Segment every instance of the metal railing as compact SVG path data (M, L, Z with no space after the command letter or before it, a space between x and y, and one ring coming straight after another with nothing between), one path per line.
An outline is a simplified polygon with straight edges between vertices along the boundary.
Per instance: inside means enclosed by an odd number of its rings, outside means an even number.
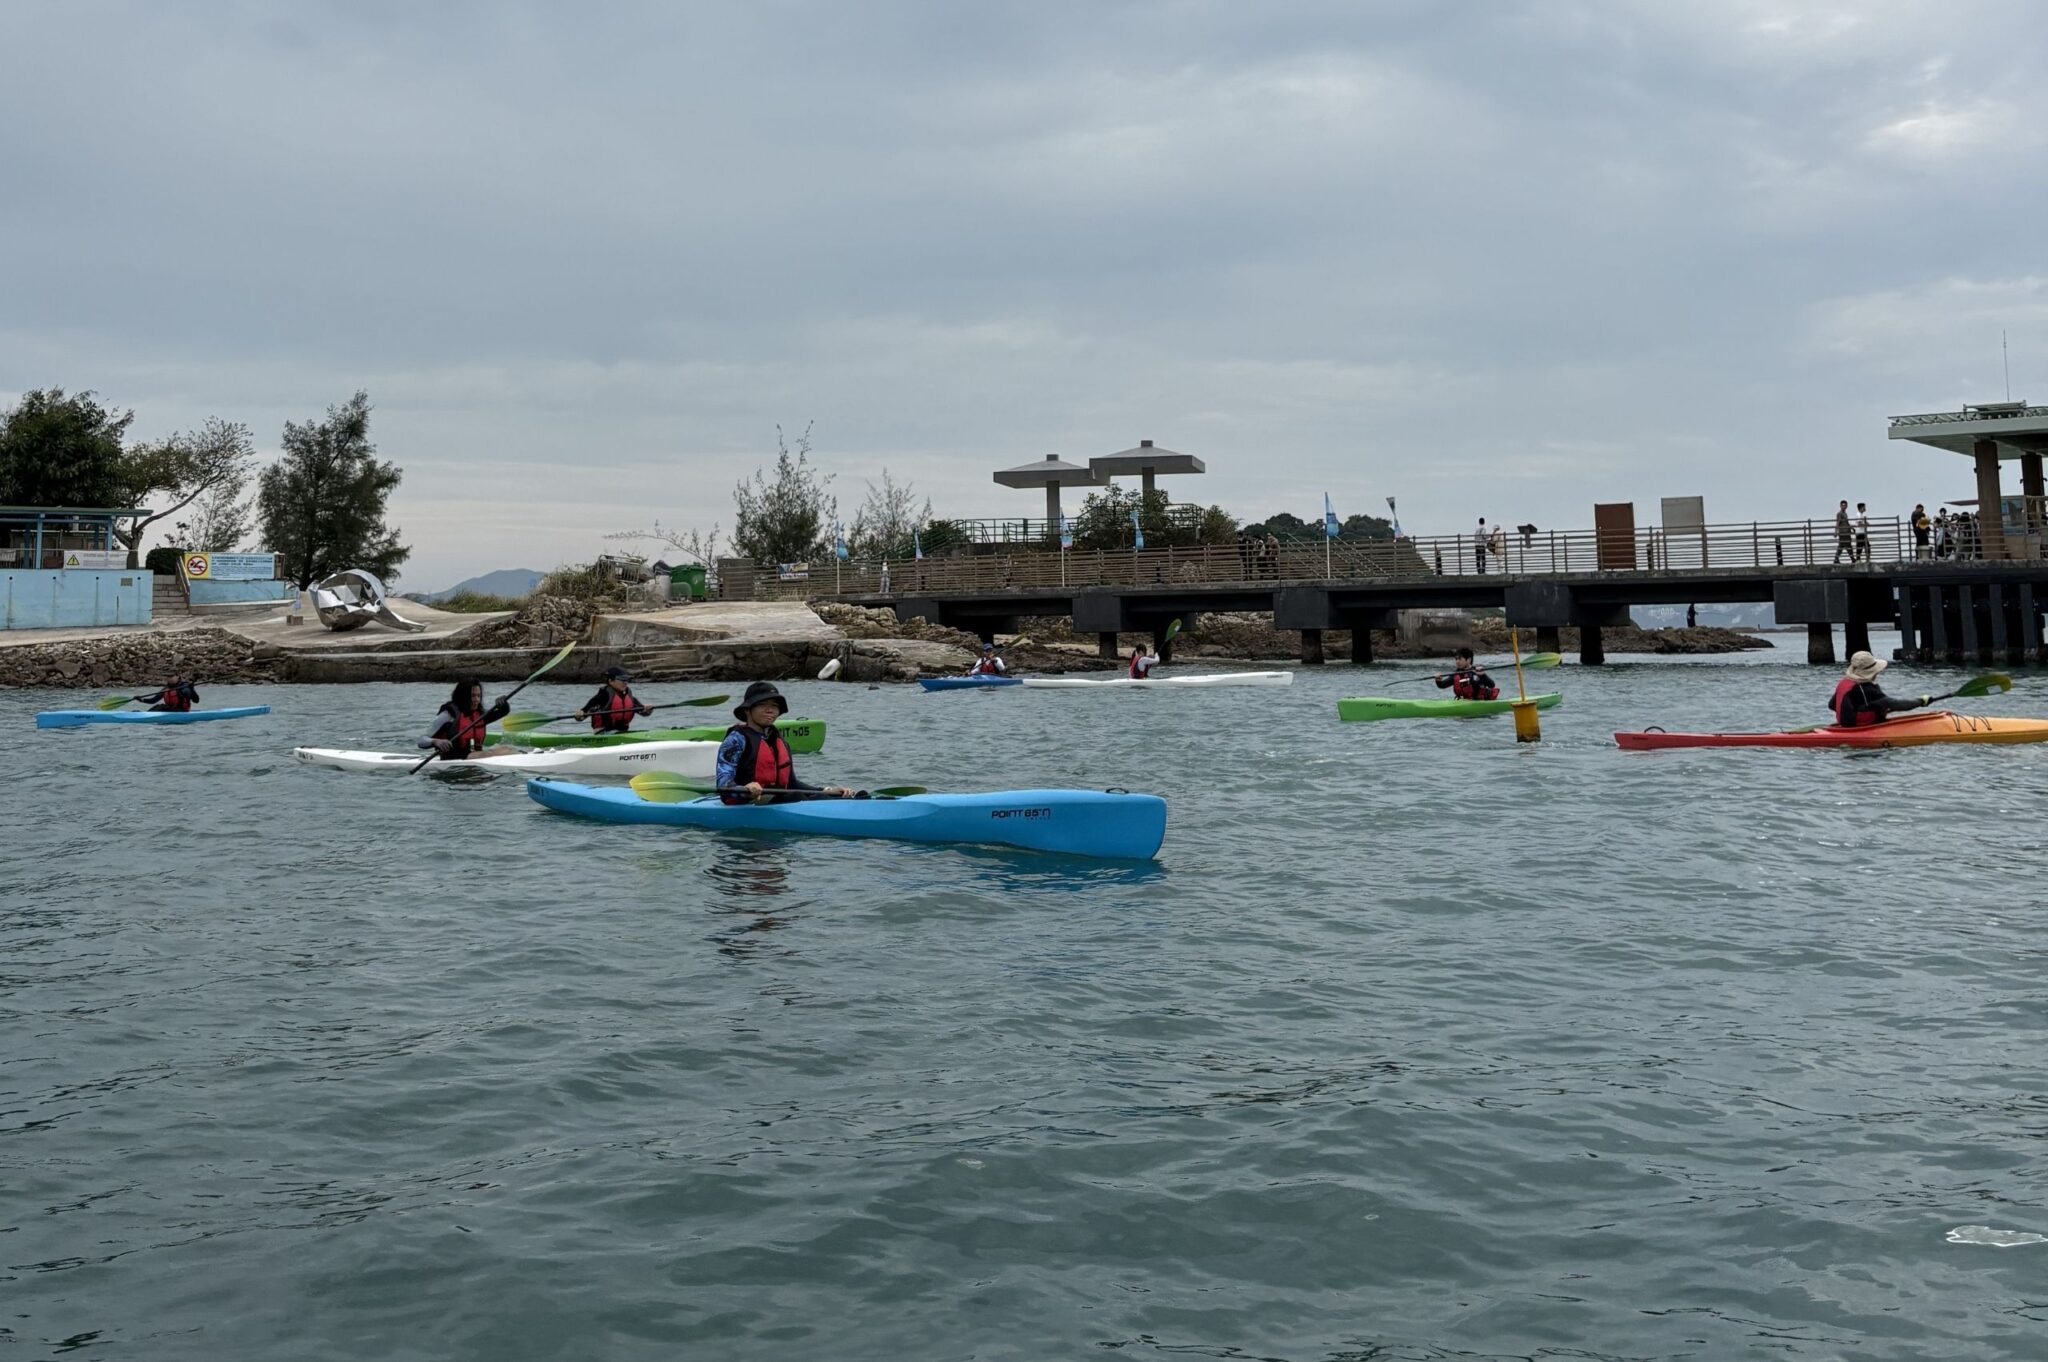
M1594 573L1654 573L1839 566L1910 561L1916 556L1909 526L1900 517L1884 517L1841 540L1833 519L1712 525L1689 530L1637 529L1511 532L1481 542L1466 534L1383 541L1298 539L1267 543L1114 551L1034 550L995 554L935 555L919 560L815 562L804 580L778 580L773 568L756 573L751 595L764 599L863 594L880 595L986 593L1080 587L1195 584L1408 581L1443 578L1521 578Z
M2037 406L2021 404L1989 404L1987 408L1968 408L1958 412L1926 413L1888 417L1889 425L1899 427L2019 419L2048 418L2048 406Z

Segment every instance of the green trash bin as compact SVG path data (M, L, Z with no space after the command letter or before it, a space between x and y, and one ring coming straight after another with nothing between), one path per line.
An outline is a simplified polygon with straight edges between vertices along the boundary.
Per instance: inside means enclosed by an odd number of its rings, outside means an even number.
M700 565L686 565L672 568L670 575L672 599L678 596L699 601L707 599L706 568Z

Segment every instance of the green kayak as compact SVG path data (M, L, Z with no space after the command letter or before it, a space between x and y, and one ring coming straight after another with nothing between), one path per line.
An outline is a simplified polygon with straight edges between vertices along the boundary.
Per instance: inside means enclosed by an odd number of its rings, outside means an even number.
M599 735L588 731L552 732L533 731L511 734L494 731L487 735L487 741L542 747L609 746L627 743L662 741L721 741L727 731L727 725L637 730L622 734ZM823 748L826 732L826 721L784 718L776 725L793 754L816 753Z
M1510 713L1513 704L1512 700L1471 701L1448 698L1412 698L1360 697L1338 700L1338 713L1341 721L1368 721L1409 718L1469 718ZM1546 693L1529 697L1539 709L1550 709L1561 701L1561 693Z

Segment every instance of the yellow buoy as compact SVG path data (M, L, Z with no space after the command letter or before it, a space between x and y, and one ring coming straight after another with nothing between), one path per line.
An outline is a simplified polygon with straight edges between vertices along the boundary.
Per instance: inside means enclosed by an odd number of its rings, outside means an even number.
M1541 737L1537 703L1527 697L1519 651L1518 630L1511 629L1510 634L1519 698L1511 704L1515 733L1518 743L1541 742Z

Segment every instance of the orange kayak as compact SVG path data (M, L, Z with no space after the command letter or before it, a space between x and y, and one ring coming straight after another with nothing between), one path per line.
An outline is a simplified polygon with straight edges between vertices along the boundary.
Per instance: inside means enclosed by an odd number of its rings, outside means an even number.
M1637 751L1708 747L1883 748L1955 743L2007 744L2048 742L2048 719L1964 716L1944 711L1898 717L1876 725L1854 728L1827 726L1808 730L1773 733L1723 733L1701 734L1672 733L1657 729L1615 734L1616 743L1624 750Z

